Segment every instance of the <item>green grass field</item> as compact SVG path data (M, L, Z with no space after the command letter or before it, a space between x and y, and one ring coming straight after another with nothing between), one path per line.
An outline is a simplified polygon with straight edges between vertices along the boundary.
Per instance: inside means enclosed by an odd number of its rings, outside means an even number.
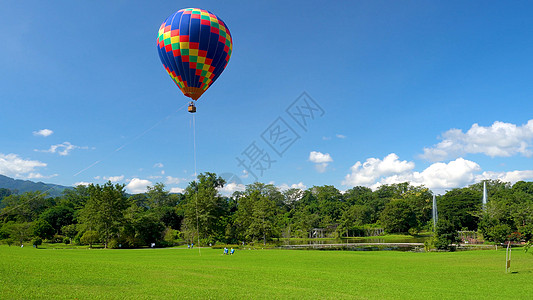
M41 249L0 246L0 299L26 299L30 298L51 299L116 299L185 298L206 299L210 298L239 299L259 298L270 299L308 299L312 298L323 299L388 299L392 298L413 299L482 299L489 298L530 299L533 294L533 256L519 249L513 251L512 274L505 274L505 250L472 251L449 253L419 253L384 251L376 252L339 251L269 250L238 250L234 256L221 256L222 250L202 249L200 257L198 249L191 250L184 248L125 250L83 249Z

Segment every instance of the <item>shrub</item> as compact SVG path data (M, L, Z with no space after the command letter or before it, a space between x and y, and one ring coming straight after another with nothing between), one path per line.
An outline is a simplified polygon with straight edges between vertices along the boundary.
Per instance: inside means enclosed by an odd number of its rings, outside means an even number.
M179 231L169 228L167 228L164 233L164 236L163 241L167 244L171 246L178 244L178 241L181 235Z
M63 226L61 229L62 234L67 237L71 239L76 239L76 237L78 234L77 225L75 224L71 224L69 225ZM79 238L78 239L79 241Z
M513 232L506 238L510 241L518 242L522 240L523 238L522 234L519 232Z
M434 242L435 248L440 250L455 251L455 246L451 245L451 243L449 239L445 237L441 236L437 236Z
M434 241L433 239L429 239L424 242L424 248L426 252L430 251L434 246Z
M486 238L490 241L498 243L504 243L508 238L512 231L509 225L505 224L499 224L487 229Z
M86 231L80 239L80 241L82 244L89 245L89 247L92 247L92 244L97 243L99 240L99 236L97 232L96 231L88 230L90 231Z
M527 242L532 241L533 239L533 224L529 224L524 226L519 227L519 231L522 236L523 240L524 240Z
M8 238L4 240L7 245L10 246L15 243L15 239L13 238Z
M421 232L420 231L419 228L415 227L411 228L408 231L409 234L413 236L419 235L417 234Z
M38 237L34 238L32 241L32 245L33 245L37 248L38 246L42 244L42 239Z
M120 243L117 239L113 239L109 241L107 245L107 248L114 249L122 248L122 243Z
M446 250L453 251L455 250L455 246L450 245L459 241L458 234L453 223L445 219L442 219L437 222L435 241L434 244L437 249L442 250Z
M52 239L49 239L49 242L52 243L62 243L64 240L64 236L60 235L54 235Z

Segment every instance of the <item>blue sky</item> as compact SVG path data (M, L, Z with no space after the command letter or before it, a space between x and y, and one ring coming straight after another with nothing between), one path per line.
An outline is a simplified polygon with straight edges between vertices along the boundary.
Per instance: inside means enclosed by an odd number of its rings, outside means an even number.
M3 3L0 12L0 34L4 41L0 46L0 175L66 185L112 181L126 184L128 192L142 192L146 186L161 182L173 191L181 191L195 176L193 131L196 137L196 172L213 172L237 179L222 192L229 193L257 179L284 188L331 184L342 190L358 185L371 187L405 181L422 184L439 193L489 178L507 181L533 180L531 160L533 139L532 31L531 4L473 1L338 1L325 5L324 1L67 1L12 1ZM156 34L161 23L174 11L188 7L206 8L226 21L233 38L233 53L225 72L198 101L196 118L186 112L187 100L163 69L156 50ZM305 118L306 126L300 126L288 111L305 108L305 101L316 109Z

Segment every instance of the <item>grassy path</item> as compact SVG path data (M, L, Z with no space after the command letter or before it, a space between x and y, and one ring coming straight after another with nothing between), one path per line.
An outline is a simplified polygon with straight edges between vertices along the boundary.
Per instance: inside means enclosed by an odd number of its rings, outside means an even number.
M313 298L330 299L453 299L474 299L497 298L528 299L533 295L533 256L518 249L513 251L512 274L504 274L505 252L492 250L449 253L416 253L387 251L375 252L336 251L264 250L238 251L232 256L221 255L222 250L203 249L200 257L197 251L180 248L166 249L119 250L69 250L37 249L0 246L0 299L26 299L30 298L53 299L147 299L163 298L226 299L260 298L309 299Z

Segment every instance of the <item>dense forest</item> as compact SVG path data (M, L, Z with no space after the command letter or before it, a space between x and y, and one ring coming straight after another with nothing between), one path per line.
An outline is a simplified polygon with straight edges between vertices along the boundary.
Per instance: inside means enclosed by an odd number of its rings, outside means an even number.
M0 241L11 245L31 241L36 245L43 241L83 244L87 245L100 244L110 248L123 248L142 247L154 243L158 246L168 246L183 243L192 243L206 245L220 243L264 243L281 238L309 238L317 227L328 237L337 238L368 235L379 228L388 233L406 233L415 235L422 231L433 231L432 212L432 191L422 186L414 186L407 183L383 185L373 191L369 188L358 186L342 192L333 186L315 186L305 190L296 189L280 190L273 185L256 182L229 197L222 196L219 191L225 184L225 180L213 173L203 173L187 186L183 194L170 194L162 183L149 187L147 193L128 196L125 192L124 185L108 183L101 185L78 186L64 191L60 197L51 197L41 192L28 192L18 195L7 189L0 189ZM508 240L521 241L531 241L533 232L533 182L518 182L513 185L497 180L486 180L489 201L486 207L482 208L483 181L464 188L450 190L437 198L438 214L437 235L459 230L475 231L487 241L500 243ZM446 240L445 244L453 242L453 238Z

